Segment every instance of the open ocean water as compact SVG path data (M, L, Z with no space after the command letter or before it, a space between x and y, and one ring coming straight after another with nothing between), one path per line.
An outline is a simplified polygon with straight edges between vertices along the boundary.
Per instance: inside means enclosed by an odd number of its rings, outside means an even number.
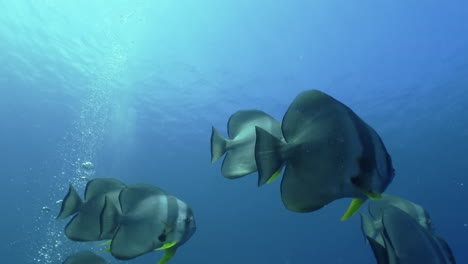
M113 177L128 183L147 183L157 185L190 204L196 217L197 231L169 263L239 264L376 263L372 252L361 234L359 215L340 223L350 199L341 199L316 212L301 214L286 210L281 201L278 181L258 189L256 173L238 180L226 180L220 173L221 162L212 165L210 161L210 132L213 125L226 135L226 123L231 114L240 109L260 109L280 120L296 94L309 89L320 89L348 105L380 134L393 158L396 175L387 192L401 196L424 206L431 216L437 233L449 243L459 264L468 262L468 0L351 0L235 0L117 0L113 1L31 0L0 0L0 208L0 263L31 264L60 263L70 254L83 249L91 249L114 263L156 263L163 254L156 252L126 262L113 259L98 243L78 243L67 240L62 231L67 222L54 220L69 184L73 183L82 192L88 178ZM86 161L94 162L95 170L85 170L80 165Z

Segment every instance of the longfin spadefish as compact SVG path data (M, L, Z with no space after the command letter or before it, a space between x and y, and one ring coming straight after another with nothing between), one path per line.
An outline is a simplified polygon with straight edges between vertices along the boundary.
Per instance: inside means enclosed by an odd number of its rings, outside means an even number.
M165 250L165 253L163 257L158 263L159 264L163 264L167 262L175 255L177 248L178 247L172 247L170 248Z
M358 198L354 198L349 206L347 210L341 219L341 221L343 221L347 220L353 216L363 205L365 202L365 200Z

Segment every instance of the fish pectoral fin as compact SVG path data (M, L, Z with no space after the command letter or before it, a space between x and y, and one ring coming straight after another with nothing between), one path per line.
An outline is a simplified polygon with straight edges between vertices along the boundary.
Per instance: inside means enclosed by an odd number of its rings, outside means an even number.
M265 183L269 184L271 183L279 177L281 173L282 169L282 166L277 172L270 177L270 179Z
M378 200L382 198L382 195L380 193L376 192L365 192L364 190L363 194L367 196L370 200Z
M163 264L169 261L175 255L177 248L178 247L172 247L165 250L165 253L163 257L158 263L159 264Z
M112 240L111 240L104 242L98 245L101 246L106 246L111 244L112 242Z
M341 219L341 221L343 221L347 220L353 216L363 205L365 202L365 200L358 198L354 198L349 206L347 210Z
M105 249L104 252L109 253L111 252L111 248L109 247Z
M158 250L163 250L171 248L177 244L177 242L173 242L169 243L165 243L162 247L155 249L155 251Z

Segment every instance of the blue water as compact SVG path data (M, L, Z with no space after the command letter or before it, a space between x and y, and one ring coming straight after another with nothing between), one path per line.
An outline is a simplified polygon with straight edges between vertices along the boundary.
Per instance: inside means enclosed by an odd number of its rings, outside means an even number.
M422 205L429 211L438 234L448 241L459 263L468 263L468 154L468 2L463 0L441 1L339 0L258 0L221 1L217 0L129 0L125 1L3 0L0 4L0 157L2 187L0 191L1 224L0 263L60 263L70 253L89 248L105 256L97 243L77 243L69 241L63 235L64 221L54 221L60 206L55 201L63 198L70 182L82 191L85 184L81 177L112 177L131 183L149 183L159 186L190 204L194 211L198 227L197 232L179 251L170 263L277 264L328 263L375 263L373 254L361 235L358 216L344 223L339 221L350 199L339 200L314 213L300 214L287 211L280 200L279 181L258 189L256 174L237 180L224 179L220 173L220 163L210 164L209 140L212 124L226 134L226 122L230 115L239 109L260 109L280 120L288 106L300 91L318 88L345 103L379 132L393 158L396 176L388 191ZM126 263L156 263L162 253L151 253ZM84 171L79 165L84 161L93 161L96 171ZM50 206L51 212L41 211L42 206ZM106 255L113 263L120 263Z

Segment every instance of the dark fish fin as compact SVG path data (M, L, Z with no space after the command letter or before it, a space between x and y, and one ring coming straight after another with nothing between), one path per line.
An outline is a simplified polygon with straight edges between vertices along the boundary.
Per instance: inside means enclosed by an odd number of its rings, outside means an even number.
M382 228L382 224L381 226L380 220L375 221L377 220L370 219L372 218L365 214L360 213L361 219L361 230L366 241L367 243L367 237L370 237L375 240L380 236L380 231Z
M223 162L221 170L223 176L230 179L234 179L242 177L255 172L257 170L255 160L253 155L248 155L244 149L232 149L227 152Z
M138 204L143 200L151 196L160 195L169 195L165 191L155 186L144 184L135 184L124 189L120 192L119 197L119 201L121 208L122 215L126 215L134 206L134 205Z
M78 212L83 204L82 200L74 187L70 184L69 186L69 190L64 199L61 205L61 209L57 217L55 218L58 220L64 219Z
M73 241L98 241L104 239L99 235L101 234L100 225L100 219L101 209L102 203L94 203L95 199L91 202L85 204L82 208L70 221L66 226L64 232L67 238ZM106 237L110 239L110 236Z
M279 122L265 112L258 110L240 110L235 113L229 118L227 126L228 134L229 138L233 139L246 129L252 129L253 131L255 125L262 127L267 130L274 129L272 125L277 123L278 127L278 131L280 129Z
M275 137L265 130L257 126L256 128L255 158L259 177L258 180L258 186L261 186L268 182L281 168L284 161L281 157L280 148L282 144L281 140Z
M117 207L107 196L105 200L104 206L101 212L100 217L100 236L101 238L108 237L112 237L113 234L117 228L119 224L119 217L121 214L120 210Z
M381 245L376 241L373 238L366 236L367 240L369 243L371 247L378 264L387 264L391 263L389 261L387 250Z
M86 186L85 193L84 198L85 196L85 201L89 201L95 197L104 195L106 193L117 190L122 189L126 186L125 184L115 179L109 178L97 178L99 179L94 179L88 182Z
M214 163L218 160L225 154L227 141L214 127L212 127L212 131L211 138L210 143L211 141L211 162Z
M446 241L440 237L433 235L436 240L437 240L444 251L450 262L450 264L456 264L456 261L452 251L450 247Z
M155 234L151 233L152 228L152 224L147 221L141 221L137 222L121 223L117 228L112 239L111 247L111 254L116 258L120 260L127 260L132 259L147 253L151 251L156 247L160 247L164 244L162 243L159 245L154 244L153 241Z

